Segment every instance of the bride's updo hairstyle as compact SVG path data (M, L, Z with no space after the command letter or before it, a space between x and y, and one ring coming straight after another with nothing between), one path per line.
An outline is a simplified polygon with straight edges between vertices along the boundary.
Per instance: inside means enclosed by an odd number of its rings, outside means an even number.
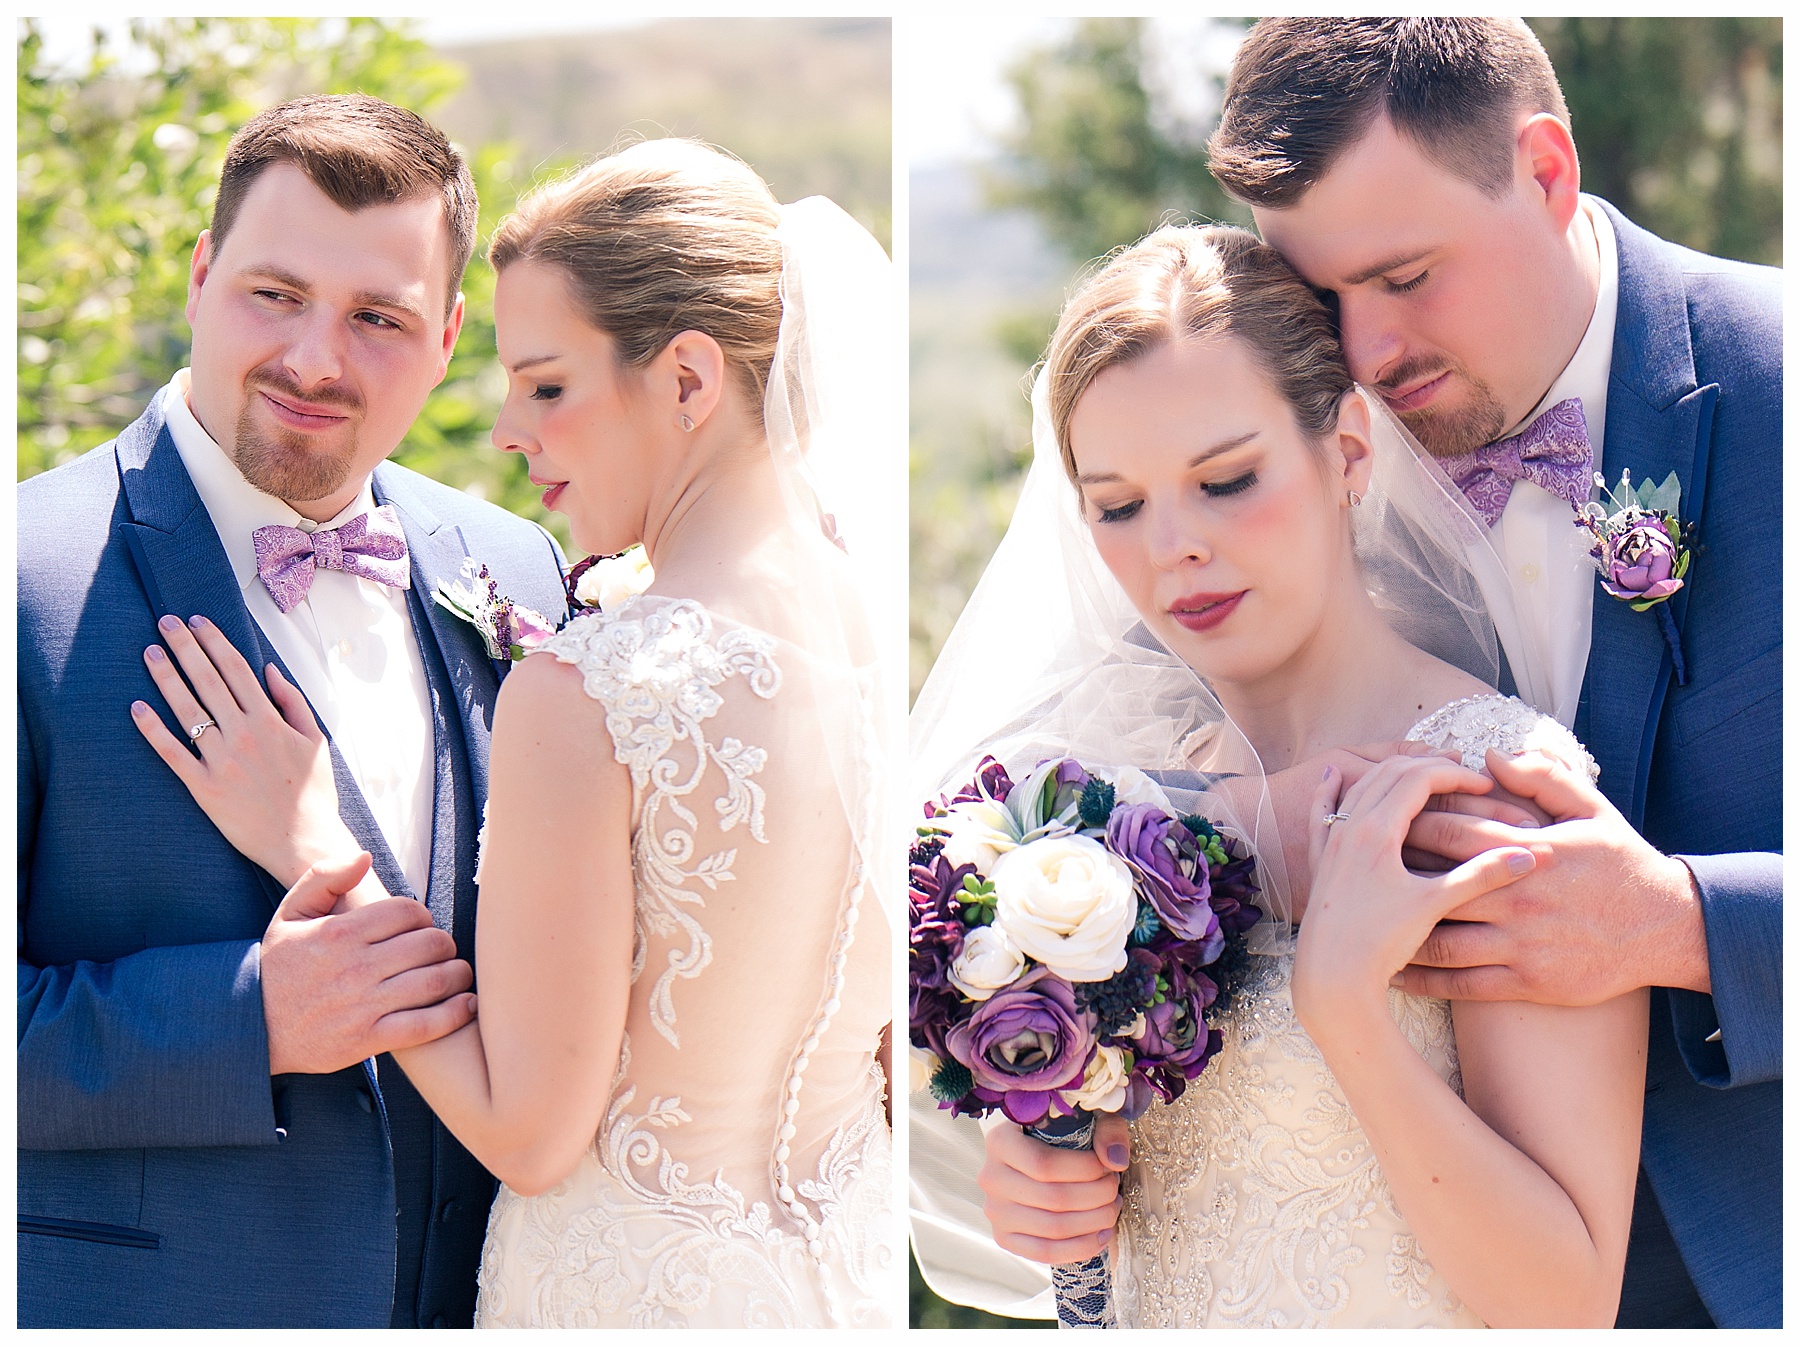
M1065 305L1049 347L1045 371L1052 425L1065 470L1073 482L1078 474L1069 428L1077 403L1103 370L1135 360L1169 341L1234 336L1249 348L1292 410L1297 425L1310 441L1318 442L1335 428L1341 398L1353 386L1333 317L1321 300L1277 253L1245 230L1220 226L1164 226L1107 259L1085 279Z
M775 234L780 221L778 203L763 180L741 161L693 140L665 139L638 143L531 191L497 229L486 254L496 273L521 260L553 265L567 273L573 297L589 323L615 342L621 362L630 369L645 366L681 331L702 331L717 341L759 420L780 326L782 247Z

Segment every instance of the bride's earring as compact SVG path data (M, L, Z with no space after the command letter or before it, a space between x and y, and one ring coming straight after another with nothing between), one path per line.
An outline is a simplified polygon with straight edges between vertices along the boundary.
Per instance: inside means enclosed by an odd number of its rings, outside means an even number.
M1359 506L1362 500L1361 494L1353 490L1349 494L1348 498L1349 504L1352 508Z
M691 418L688 415L684 414L679 417L679 424L684 432L692 432L695 427Z

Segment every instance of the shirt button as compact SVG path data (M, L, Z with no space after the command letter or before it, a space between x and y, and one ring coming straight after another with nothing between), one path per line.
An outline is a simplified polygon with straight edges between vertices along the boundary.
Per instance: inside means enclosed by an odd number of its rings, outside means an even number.
M1539 568L1533 563L1528 562L1520 567L1519 574L1521 579L1527 584L1532 584L1536 582L1540 574Z
M339 640L336 645L336 652L340 658L348 658L352 651L352 642L347 638Z

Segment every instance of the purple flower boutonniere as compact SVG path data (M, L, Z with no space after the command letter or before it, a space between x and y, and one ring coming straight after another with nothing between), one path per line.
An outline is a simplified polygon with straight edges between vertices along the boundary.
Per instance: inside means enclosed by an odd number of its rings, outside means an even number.
M555 631L555 625L544 616L500 594L497 583L482 564L466 558L457 583L440 584L435 595L437 604L474 626L483 639L489 658L498 661L515 661L523 657Z
M1653 609L1672 658L1677 684L1686 686L1687 674L1679 633L1664 602L1682 588L1692 555L1679 516L1681 484L1673 471L1660 486L1647 482L1635 485L1625 469L1617 486L1608 492L1602 475L1595 473L1595 485L1607 494L1602 500L1591 501L1578 512L1575 523L1594 538L1589 554L1599 571L1603 590L1640 612Z

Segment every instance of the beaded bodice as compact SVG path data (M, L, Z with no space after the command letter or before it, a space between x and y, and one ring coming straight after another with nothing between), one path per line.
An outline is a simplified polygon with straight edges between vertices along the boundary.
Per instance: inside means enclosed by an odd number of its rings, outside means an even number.
M1133 1163L1124 1180L1115 1277L1121 1322L1139 1326L1481 1326L1423 1254L1383 1177L1376 1156L1324 1060L1295 1017L1290 988L1294 957L1291 939L1249 959L1250 970L1221 1023L1223 1048L1174 1105L1154 1105L1133 1126ZM1597 775L1591 759L1567 730L1515 699L1491 694L1454 701L1420 721L1407 737L1458 751L1473 770L1482 768L1486 749L1544 748ZM1389 991L1390 1008L1407 1039L1460 1095L1461 1081L1449 1003Z
M502 1189L491 1221L478 1322L495 1325L873 1325L886 1321L895 1269L888 1209L889 1143L873 1049L889 1014L886 927L864 907L863 850L823 761L822 735L858 732L806 713L820 701L819 670L799 651L761 630L725 621L696 602L641 596L608 613L576 618L541 649L578 669L631 778L635 937L624 1049L611 1099L593 1148L558 1188L530 1199Z

